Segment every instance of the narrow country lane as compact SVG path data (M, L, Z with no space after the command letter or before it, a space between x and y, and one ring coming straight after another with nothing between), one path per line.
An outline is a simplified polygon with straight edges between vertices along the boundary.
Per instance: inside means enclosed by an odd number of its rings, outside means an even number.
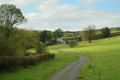
M82 65L85 64L88 60L88 58L84 56L80 56L80 59L78 61L74 62L73 63L68 65L54 75L50 78L47 80L77 80L78 74L80 73ZM64 51L58 49L54 49L57 51L65 54L69 54L74 56L78 56L76 55L75 54Z

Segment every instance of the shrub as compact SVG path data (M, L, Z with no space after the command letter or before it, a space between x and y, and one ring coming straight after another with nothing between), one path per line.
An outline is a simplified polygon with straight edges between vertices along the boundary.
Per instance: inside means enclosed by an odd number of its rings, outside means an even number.
M44 43L40 42L38 45L36 51L37 49L37 53L41 53L39 54L44 53L46 52L46 45Z
M45 43L47 44L45 45L49 45L47 46L57 44L57 40L55 39L53 39L51 40Z
M38 43L39 43L39 38L38 33L32 30L29 30L19 29L17 30L16 31L16 32L14 36L12 36L13 40L18 44L21 44L26 50L32 48L36 48Z
M79 43L75 40L69 40L68 43L68 45L72 48L78 44Z
M109 28L107 27L106 27L102 29L101 32L103 38L109 37L111 33Z
M47 31L45 30L41 32L39 37L41 38L39 40L44 43L46 43L46 42L51 40L52 38L52 32L51 31Z
M8 56L0 57L0 72L4 71L11 70L19 68L23 68L29 66L29 65L33 65L39 62L50 59L54 58L56 56L53 54L46 53L48 54L38 54L34 56Z

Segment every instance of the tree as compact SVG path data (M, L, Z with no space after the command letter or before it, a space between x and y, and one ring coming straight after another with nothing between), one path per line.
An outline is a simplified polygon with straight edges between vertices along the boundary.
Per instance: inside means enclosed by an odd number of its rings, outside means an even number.
M44 30L44 32L43 30L40 34L40 41L44 43L46 43L46 42L51 40L52 38L52 33L49 31Z
M93 40L95 38L96 34L95 25L90 25L85 29L84 33L84 37L89 41L90 44L92 39Z
M7 39L4 34L0 32L0 49L1 53L0 51L0 56L13 56L17 54L18 52L17 51L18 49L17 44L13 44L13 41L11 40L7 40Z
M102 36L103 37L105 38L110 36L111 33L109 28L107 27L106 27L101 30Z
M72 48L78 44L79 43L75 40L69 40L68 43L68 45Z
M16 26L26 21L26 20L22 13L20 9L16 8L16 6L11 4L3 4L1 5L0 6L0 26L3 27L5 35L7 38L8 39L9 39L11 35L12 35L14 31Z
M36 49L37 50L37 54L38 52L39 54L47 52L46 47L46 45L41 42L39 43L38 44L38 45Z
M15 35L12 37L15 43L16 42L17 44L21 44L25 49L33 48L36 48L39 42L39 33L36 32L31 30L29 31L30 30L19 29L21 30L17 30Z
M60 29L55 30L55 32L53 33L55 40L57 38L61 38L63 35L64 34L62 29L58 28Z

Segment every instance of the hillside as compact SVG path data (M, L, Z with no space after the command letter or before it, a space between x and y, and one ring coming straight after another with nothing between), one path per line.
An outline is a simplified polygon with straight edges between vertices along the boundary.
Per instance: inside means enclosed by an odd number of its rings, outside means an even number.
M61 49L68 52L76 53L75 54L88 56L89 60L87 64L86 63L82 69L82 72L80 73L79 78L81 80L97 80L98 78L98 74L100 71L101 77L100 75L101 79L102 80L120 80L120 75L119 77L120 71L119 73L120 69L120 63L119 65L120 59L120 47L119 49L120 43L120 36L115 37L109 38L108 38L94 41L90 44L86 42L81 42L77 47L73 48L69 48Z

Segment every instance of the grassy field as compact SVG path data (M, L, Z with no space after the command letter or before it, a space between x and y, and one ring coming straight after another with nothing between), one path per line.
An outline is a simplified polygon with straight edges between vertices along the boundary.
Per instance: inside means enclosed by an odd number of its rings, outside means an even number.
M57 45L53 45L46 48L49 50L51 50L57 48L62 48L63 46L66 47L68 47L64 45L66 44L55 44Z
M55 59L47 61L45 61L39 64L33 65L35 66L30 66L24 69L16 70L14 72L8 73L0 73L0 80L46 80L51 76L61 69L65 66L77 60L79 58L77 57L61 53L59 53L53 50L50 50L50 51L51 53L55 53L56 55ZM34 52L34 49L29 50L32 52ZM48 47L50 49L51 47L50 45L50 48ZM58 47L60 46L55 46Z
M66 48L62 49L62 50L74 53L79 55L83 55L88 56L89 60L84 66L83 65L82 71L79 76L79 80L98 80L98 73L100 72L101 75L100 76L101 80L120 80L120 52L119 54L120 50L120 36L118 36L116 37L108 38L94 41L90 44L87 42L82 42L78 44L79 45L74 48Z
M7 73L0 73L0 80L47 80L48 78L49 77L55 73L68 64L69 64L77 60L79 58L77 57L61 53L59 53L51 49L58 48L60 48L65 51L74 53L78 55L83 55L88 57L89 59L89 60L83 67L81 72L79 76L78 75L79 80L98 80L98 73L100 72L101 75L100 76L101 80L120 80L120 46L120 36L118 36L116 37L109 38L98 40L96 40L89 44L88 42L80 42L76 47L72 48L68 47L69 46L64 47L62 47L66 45L62 44L58 44L53 46L49 46L48 48L51 53L55 53L56 55L55 59L49 61L45 61L39 64L34 65L36 66L31 66L27 68L19 70L13 71L15 72ZM32 52L34 52L34 49L29 50Z

